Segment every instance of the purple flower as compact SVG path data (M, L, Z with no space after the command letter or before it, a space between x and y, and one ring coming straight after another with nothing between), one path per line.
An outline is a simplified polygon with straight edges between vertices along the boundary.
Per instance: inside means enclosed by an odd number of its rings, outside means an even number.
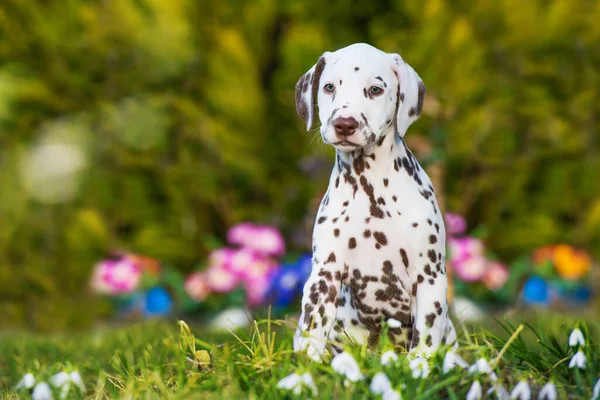
M464 233L466 229L466 223L465 219L461 215L454 213L446 213L445 217L446 229L448 236L456 236L460 235Z

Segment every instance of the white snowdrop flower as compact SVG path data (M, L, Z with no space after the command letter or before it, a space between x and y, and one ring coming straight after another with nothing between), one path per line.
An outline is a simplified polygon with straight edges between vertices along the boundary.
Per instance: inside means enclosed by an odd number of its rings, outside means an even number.
M71 371L70 376L71 382L75 384L82 392L85 392L85 386L81 377L80 373L77 371Z
M300 395L303 385L308 386L312 390L314 394L317 394L317 389L315 385L311 375L308 373L306 373L301 376L295 373L294 373L282 379L277 383L277 387L281 389L290 390L296 395Z
M399 321L393 318L389 318L387 321L388 326L391 328L400 328L402 327L402 323Z
M305 373L301 375L301 379L305 386L309 387L312 391L314 395L318 395L318 391L311 374L307 372L305 372Z
M35 387L32 394L32 400L53 400L52 392L49 384L45 382L39 382Z
M383 400L402 400L402 397L400 393L390 387L389 389L384 392L383 392L382 396Z
M494 382L492 386L487 390L486 395L487 397L491 397L492 394L495 394L497 399L500 400L509 400L510 398L510 394L503 385L499 384L498 382Z
M65 372L59 372L50 378L49 381L50 385L51 385L57 388L62 386L68 382L70 382L70 375Z
M569 368L573 368L576 367L581 369L585 369L587 360L585 355L580 349L572 358L569 364Z
M531 390L529 385L527 381L523 380L522 380L514 387L510 395L510 399L526 400L530 400L531 398Z
M482 387L479 381L475 380L467 393L465 400L480 400L482 397Z
M342 352L334 357L331 363L332 368L338 373L345 376L349 381L354 382L364 379L361 373L358 365L356 361L350 354L346 352Z
M370 389L373 394L381 394L392 387L389 379L384 372L379 372L373 377L370 385Z
M386 365L390 363L392 363L398 360L398 357L394 351L389 350L382 354L381 359L381 361L380 361L382 365Z
M585 345L585 340L583 334L581 330L577 328L574 328L569 337L569 346L572 347L581 346Z
M444 374L448 373L451 370L456 366L463 368L467 368L469 364L452 350L446 352L443 362L442 370Z
M490 387L486 393L486 396L490 396L495 393L498 400L509 400L510 398L510 394L503 385L499 384L499 383L494 381L494 385Z
M416 379L419 378L423 379L428 377L430 372L429 365L427 359L421 357L417 357L410 361L409 366L412 372L412 376Z
M538 395L537 399L540 400L556 400L557 398L557 391L555 386L553 382L550 381L543 386Z
M477 373L489 374L493 373L493 371L489 363L486 359L482 358L479 358L476 362L476 363L470 366L468 371L470 374Z
M598 380L594 386L592 396L592 400L600 400L600 379L598 379Z
M18 390L22 388L29 389L33 388L35 384L35 377L30 373L26 373L16 387L15 390Z
M65 372L60 372L51 377L49 380L49 384L57 388L61 388L60 399L66 399L70 390L73 385L79 388L81 392L85 392L85 387L82 380L81 376L78 371L74 371L69 374Z

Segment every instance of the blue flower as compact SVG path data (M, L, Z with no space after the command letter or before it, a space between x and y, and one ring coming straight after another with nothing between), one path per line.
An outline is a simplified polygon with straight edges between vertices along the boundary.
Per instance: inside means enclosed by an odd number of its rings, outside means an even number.
M272 304L276 307L285 307L291 304L297 298L301 295L304 284L308 278L312 264L312 257L310 254L303 255L294 262L283 264L274 277L269 292L269 296L272 300Z
M543 278L536 276L531 276L526 282L523 288L523 299L527 304L538 305L548 305L550 301L549 285Z
M164 288L158 287L147 290L144 309L144 315L147 317L157 316L161 316L166 315L170 313L173 307L173 302L171 297L167 291Z
M312 268L312 254L303 254L296 263L296 268L298 269L301 281L301 287L307 281L310 275Z

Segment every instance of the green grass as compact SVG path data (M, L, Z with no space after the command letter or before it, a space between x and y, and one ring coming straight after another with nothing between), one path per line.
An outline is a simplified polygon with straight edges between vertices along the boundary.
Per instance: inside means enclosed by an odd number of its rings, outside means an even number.
M19 333L3 334L0 341L0 399L29 398L23 392L15 393L13 388L25 373L32 372L38 379L45 380L59 371L77 369L82 375L87 388L86 399L271 399L294 398L292 394L276 387L278 381L294 372L311 372L319 392L318 398L362 399L376 397L369 392L369 381L379 371L385 371L395 388L401 388L404 399L464 398L474 379L466 370L455 369L448 374L441 373L442 355L430 359L431 375L426 379L413 379L406 358L401 356L395 365L381 366L379 357L385 346L373 353L363 348L349 346L346 350L354 355L366 380L346 386L342 376L334 372L328 362L321 364L311 362L305 355L292 352L293 323L281 320L261 320L251 328L233 333L215 333L174 321L151 321L116 329L53 337ZM505 320L487 323L482 326L459 325L460 355L472 364L481 356L491 361L500 380L509 391L522 378L528 379L534 393L551 378L555 380L560 399L591 397L591 389L600 371L600 357L597 347L597 322L581 323L587 342L584 348L588 361L586 370L569 369L568 364L574 351L568 347L567 339L576 321L558 316L530 316L526 320L514 318L515 324ZM489 377L479 376L485 392L490 385ZM205 363L193 365L194 355ZM70 399L83 398L73 390ZM307 398L310 392L305 391L297 398ZM205 354L201 350L208 350L210 363Z

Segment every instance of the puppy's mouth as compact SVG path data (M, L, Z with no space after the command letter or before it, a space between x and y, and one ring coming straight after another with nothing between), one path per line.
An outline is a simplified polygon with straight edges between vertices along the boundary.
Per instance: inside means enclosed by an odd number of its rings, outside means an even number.
M336 142L332 143L333 146L342 146L355 147L357 148L362 146L358 144L350 141L348 140L343 140Z

